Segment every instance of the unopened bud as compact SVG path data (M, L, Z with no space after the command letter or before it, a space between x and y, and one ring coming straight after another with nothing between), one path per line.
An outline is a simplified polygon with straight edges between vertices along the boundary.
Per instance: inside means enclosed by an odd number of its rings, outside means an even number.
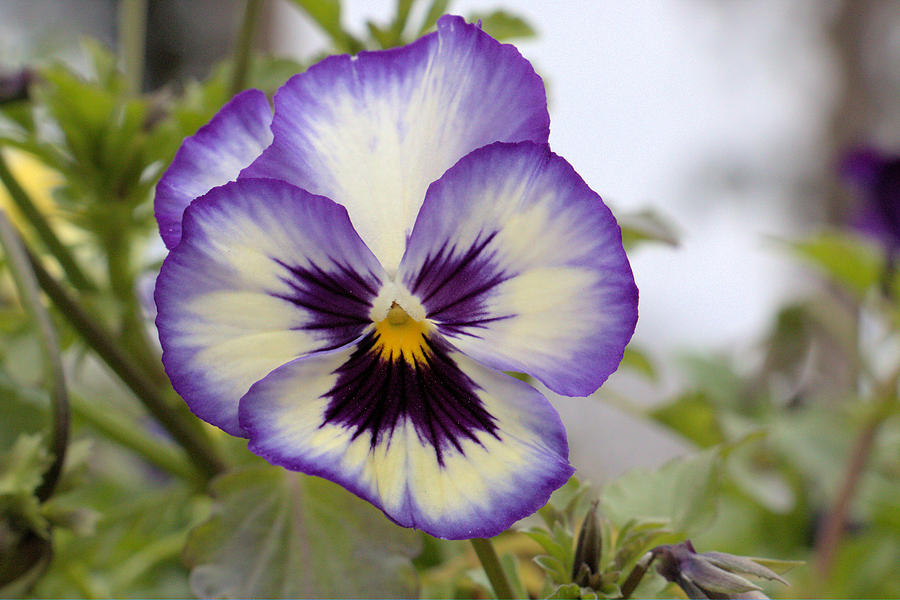
M23 69L13 73L4 73L0 74L0 105L7 103L29 99L29 87L34 77L33 72L28 69Z
M578 536L573 564L572 581L582 586L590 585L591 577L598 574L601 555L601 546L602 542L600 530L597 519L598 502L594 501L587 513Z
M690 540L678 544L659 546L651 551L657 562L657 571L669 581L677 584L691 598L703 599L722 598L766 598L759 587L742 576L746 575L773 580L786 584L786 581L773 571L750 558L717 552L697 553Z

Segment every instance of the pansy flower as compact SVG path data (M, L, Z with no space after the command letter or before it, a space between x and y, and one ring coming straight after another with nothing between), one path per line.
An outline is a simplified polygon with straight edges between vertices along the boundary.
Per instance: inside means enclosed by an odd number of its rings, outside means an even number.
M859 147L847 153L843 158L841 166L841 173L845 180L855 185L863 201L854 223L859 229L879 239L892 257L900 248L900 156L888 154L872 147Z
M249 448L273 464L333 480L382 509L396 523L447 538L491 537L540 507L571 475L565 431L555 410L538 390L503 371L527 372L558 393L581 396L594 392L617 367L637 320L637 292L615 219L596 193L547 144L549 121L542 81L514 47L501 44L459 17L443 17L436 31L403 48L328 58L289 80L274 96L274 116L263 93L253 90L239 94L182 147L157 188L156 213L169 252L156 284L157 320L166 372L194 413L229 433L249 438Z

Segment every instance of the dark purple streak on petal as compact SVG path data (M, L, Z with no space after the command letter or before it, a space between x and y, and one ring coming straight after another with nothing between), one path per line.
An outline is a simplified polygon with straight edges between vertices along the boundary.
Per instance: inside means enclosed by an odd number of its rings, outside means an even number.
M374 448L389 439L397 425L407 418L413 424L420 440L432 446L439 464L443 465L443 452L451 447L463 454L461 441L465 438L478 443L477 433L482 431L499 439L494 417L486 411L476 393L479 388L447 355L449 347L441 338L423 336L424 362L402 359L384 360L379 352L377 334L373 331L361 341L347 362L337 369L338 379L326 396L331 398L321 427L328 423L340 424L354 431L352 440L367 432L371 433L371 444Z
M434 251L429 253L423 261L421 270L414 274L408 274L404 282L412 293L418 296L427 308L427 316L438 325L439 330L445 334L464 335L478 337L477 329L485 326L489 323L511 318L513 314L500 315L490 314L485 305L488 290L516 275L499 269L493 262L497 251L489 248L497 232L486 233L481 232L470 247L463 251L446 241Z
M320 350L328 350L340 347L362 335L364 329L371 324L369 312L379 281L378 277L370 272L366 277L357 273L337 258L329 257L329 268L338 270L326 270L315 264L305 267L289 264L277 258L272 259L288 272L280 279L290 287L291 293L269 292L273 296L285 300L309 312L308 320L295 329L318 332L331 338L331 342Z

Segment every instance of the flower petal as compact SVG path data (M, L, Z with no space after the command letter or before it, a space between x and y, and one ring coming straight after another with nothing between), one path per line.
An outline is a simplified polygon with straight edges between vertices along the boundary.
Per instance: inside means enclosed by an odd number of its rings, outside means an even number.
M381 508L395 522L440 537L455 539L494 536L541 506L572 475L564 429L555 411L539 392L514 378L492 371L457 353L436 335L428 341L428 359L413 363L403 359L386 361L373 352L373 333L369 333L357 343L335 351L298 359L277 369L252 387L240 403L240 422L250 436L249 448L270 462L335 481Z
M264 92L251 88L239 94L230 101L204 126L194 135L185 139L170 166L157 185L155 201L156 216L164 243L169 250L177 245L181 237L183 212L192 201L215 187L236 179L241 170L250 164L273 141L270 126L272 119L272 111Z
M238 400L256 382L273 369L303 354L339 347L357 338L369 324L370 303L383 281L382 268L354 231L343 207L283 182L247 179L216 188L191 204L185 214L183 240L166 258L156 285L157 320L165 368L175 388L199 417L233 434L242 435L237 416Z
M549 125L544 86L530 65L512 45L503 45L459 17L445 16L438 23L438 31L404 47L391 50L330 57L288 81L275 95L274 142L241 176L281 179L345 205L357 230L387 270L395 270L428 185L468 152L494 141L547 141Z
M611 212L566 162L543 145L523 142L518 144L493 144L467 155L430 187L411 236L397 277L424 306L428 318L460 351L493 368L531 373L553 390L568 395L586 395L596 390L618 366L637 320L637 290L622 244L620 230Z

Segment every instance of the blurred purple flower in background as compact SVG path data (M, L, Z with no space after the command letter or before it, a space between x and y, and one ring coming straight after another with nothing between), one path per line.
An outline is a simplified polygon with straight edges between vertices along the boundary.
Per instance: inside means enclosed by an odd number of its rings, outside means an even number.
M886 153L873 147L863 146L846 153L840 167L842 178L854 186L862 200L862 204L854 222L856 227L880 240L885 246L890 262L900 246L900 155Z

